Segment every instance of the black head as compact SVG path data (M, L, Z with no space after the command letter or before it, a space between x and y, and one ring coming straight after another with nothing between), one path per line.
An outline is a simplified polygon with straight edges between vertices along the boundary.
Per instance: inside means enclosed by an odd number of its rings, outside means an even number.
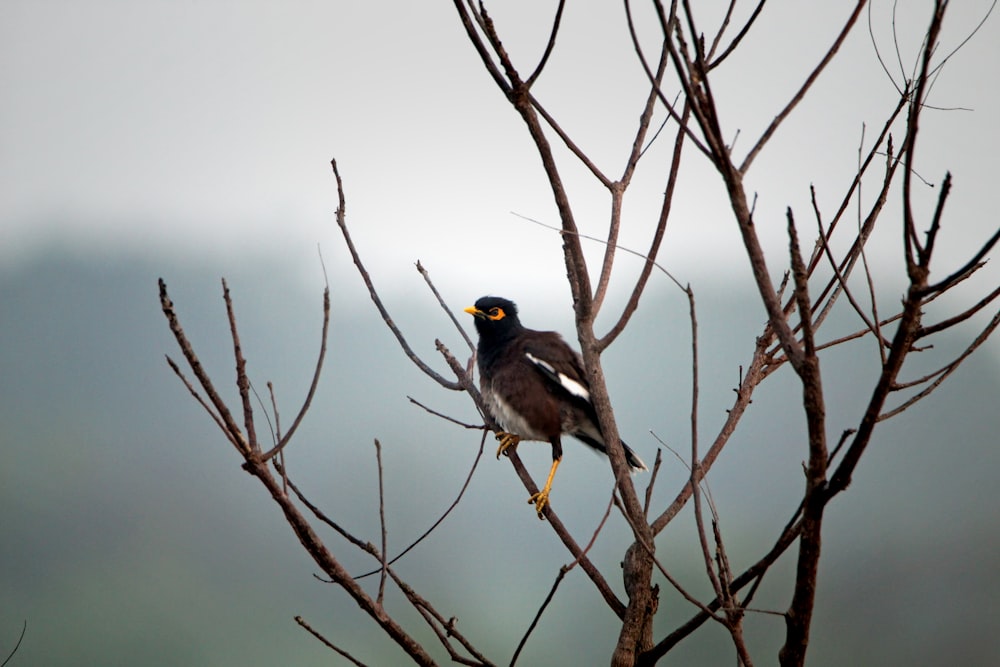
M477 300L474 306L465 309L466 312L474 316L476 329L481 336L501 334L521 329L516 305L510 300L493 296L484 296Z

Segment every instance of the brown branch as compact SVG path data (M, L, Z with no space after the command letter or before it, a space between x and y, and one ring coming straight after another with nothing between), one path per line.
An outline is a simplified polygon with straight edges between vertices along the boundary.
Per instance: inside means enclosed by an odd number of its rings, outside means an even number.
M431 666L435 664L433 659L420 644L417 640L412 637L372 599L364 591L326 547L306 519L282 490L268 470L266 463L254 460L249 453L243 467L250 474L260 480L283 512L286 520L304 548L324 573L353 598L360 608L376 621L387 635L392 639L418 664Z
M477 650L457 629L457 619L453 617L447 620L425 599L401 579L393 570L389 568L389 574L408 600L424 618L448 652L452 660L461 664L479 667L493 667L493 663ZM472 656L473 660L464 657L455 650L450 641L452 637Z
M685 104L681 118L681 124L676 135L669 174L657 224L648 253L644 256L646 260L630 296L618 320L612 327L598 342L599 350L605 350L624 330L637 308L639 302L654 268L659 266L655 261L665 232L671 209L679 171L685 133L684 128L690 117L690 106ZM683 291L684 287L675 280L674 281Z
M643 154L643 144L651 121L657 97L654 85L647 97L628 159L622 177L608 187L611 197L611 214L603 263L594 297L594 311L599 311L606 295L614 263L615 252L620 231L622 205L625 193L630 184L639 160ZM658 67L656 85L659 85L666 68L667 51L663 49Z
M218 394L200 361L194 351L181 326L172 302L168 295L165 281L160 277L159 286L161 308L168 322L170 328L184 356L224 425L223 431L227 437L242 454L246 455L250 453L250 446L237 425L228 407ZM176 367L168 358L168 363Z
M779 652L779 661L782 667L803 665L808 644L814 606L821 546L821 533L826 497L828 451L826 441L825 408L819 362L815 347L807 272L799 246L793 214L790 207L787 212L790 247L789 251L794 283L794 295L800 315L804 353L803 363L796 369L801 379L803 393L802 402L806 417L809 444L806 482L795 584L792 601L785 616L786 626L786 640Z
M393 334L404 353L417 367L441 386L451 390L461 390L458 384L447 380L427 365L410 347L399 328L395 324L381 300L353 242L346 223L344 187L334 158L331 165L337 184L339 204L336 214L336 220L354 263L368 290L369 295L387 326Z
M601 573L585 554L566 528L550 505L546 505L543 511L548 523L573 556L579 561L581 569L588 575L609 607L619 618L623 618L625 613L625 606L617 597ZM534 495L539 490L516 452L510 452L509 459L516 473L530 494Z
M471 351L475 352L476 346L461 325L453 312L444 301L430 277L427 271L418 259L416 267L440 305L468 345Z
M658 98L670 116L678 123L686 138L702 153L708 158L712 159L711 151L705 145L694 133L686 122L682 122L682 114L676 110L675 103L671 102L656 83L656 78L646 59L641 47L632 17L630 0L625 0L624 4L629 31L633 46L649 82L654 85ZM669 27L675 19L676 2L672 3L669 19L660 2L655 2L664 35L664 44L673 59L674 52L669 40ZM684 94L689 96L689 90L685 87ZM681 82L683 87L684 81L682 76Z
M560 567L555 580L549 592L526 630L514 652L510 662L510 667L514 666L528 639L537 625L539 620L553 598L555 593L566 574L580 562L579 556L571 563ZM615 495L613 491L605 512L590 540L582 551L581 556L586 555L595 542L610 514L611 509L614 503Z
M737 592L752 582L759 582L773 564L794 542L800 534L801 526L799 519L802 508L801 504L768 553L738 576L733 579L730 585L731 592ZM707 604L697 603L700 611L684 624L667 635L648 651L640 655L636 665L644 667L654 665L659 659L685 638L694 632L707 620L721 620L713 613L722 606L722 601L718 597ZM744 605L750 600L744 600Z
M380 441L376 438L374 443L376 454L378 477L379 517L381 541L381 558L380 577L376 605L380 607L383 607L384 592L387 570L387 534L385 518L384 487L384 479Z
M230 293L226 280L222 278L223 293L233 344L236 368L237 384L244 414L244 425L246 430L248 443L252 451L259 452L260 446L255 433L252 408L249 389L250 384L246 372L246 362L244 358L236 324L234 311Z
M877 310L875 320L870 320L851 292L846 277L838 266L830 248L827 236L824 232L822 221L815 197L815 189L811 188L813 206L817 222L819 238L818 242L821 246L823 255L827 257L835 279L839 283L838 292L843 293L855 312L878 341L881 351L886 343L877 324ZM814 331L818 322L811 322L810 325ZM865 269L870 281L870 275L865 262ZM831 297L828 307L834 302L835 297ZM872 301L874 309L875 301L873 297ZM859 245L863 250L863 244Z
M700 462L700 471L694 475L695 484L707 474L727 443L751 401L754 390L762 378L763 370L768 359L765 350L771 339L762 335L758 340L753 357L739 386L735 391L737 397L728 412L727 417L713 443ZM651 529L654 535L662 531L682 509L690 498L693 491L692 480L689 479L671 503L651 524Z
M906 135L904 141L904 151L910 165L914 164L914 154L919 127L919 119L926 93L931 62L943 21L946 3L941 0L936 0L934 11L929 28L925 36L920 75L916 79L916 83L909 106ZM913 169L908 168L904 171L903 184L903 226L905 258L908 274L912 282L925 282L925 263L929 258L922 248L917 235L912 206L912 183Z
M700 467L698 448L698 415L699 381L698 334L695 299L692 289L688 285L687 292L689 304L689 316L692 340L691 341L692 356L691 367L692 381L690 418L691 430L691 459L689 481L692 491L696 528L708 578L717 596L721 599L725 598L723 588L712 564L712 554L708 542L702 514L699 471Z
M415 540L398 554L381 567L366 573L356 576L355 579L361 579L374 574L380 573L385 565L391 565L395 563L424 540L437 528L459 503L467 489L474 473L477 468L483 454L486 435L484 431L477 454L471 467L460 489L458 494L454 500L436 521ZM383 554L385 549L383 545Z
M603 186L609 189L613 187L613 182L591 159L562 128L553 116L547 111L533 94L529 93L527 95L531 105L538 114L560 138L566 147L591 173Z
M937 376L935 380L926 388L906 401L895 409L879 415L878 422L891 418L904 411L912 405L926 397L931 393L958 368L960 364L991 336L1000 324L1000 311L991 320L984 329L962 354L944 367L917 380L913 384L927 382L933 377Z
M474 10L472 15L461 0L453 0L454 5L469 39L483 63L486 69L498 87L509 99L512 93L512 88L490 55L489 50L476 28L477 24L482 25L481 17ZM472 22L474 13L476 22Z
M648 517L650 509L654 486L658 476L662 462L662 450L658 448L649 481L646 488L643 508L644 510L644 516Z
M240 450L240 445L220 418L204 400L194 387L193 387L174 360L165 355L166 361L175 374L182 382L194 398L209 415L231 443Z
M708 68L710 70L715 68L721 64L727 57L733 53L745 36L746 36L762 10L766 0L759 0L747 21L740 31L726 49L716 58L709 63ZM716 47L713 45L713 52Z
M346 651L338 647L313 628L300 616L296 616L294 619L298 625L314 636L318 640L329 648L337 653L358 667L366 667L366 665L355 658Z
M536 147L556 204L564 231L569 233L563 240L564 259L579 325L585 322L590 322L592 317L591 306L592 291L586 262L579 240L573 235L578 231L573 212L549 142L538 120L538 113L545 114L521 79L503 46L491 20L481 7L482 28L491 47L499 60L509 84L508 100L521 116ZM571 141L567 146L590 167L598 178L603 177ZM565 141L569 140L556 123L553 128ZM464 7L456 0L456 5L464 14Z
M283 450L300 425L310 407L318 386L321 371L324 362L327 346L330 316L330 301L329 286L324 289L323 310L323 319L320 350L308 392L304 401L290 428L282 437L279 432L280 440L272 449L262 455L262 460L267 461ZM275 415L277 411L275 407Z
M813 84L838 51L844 41L853 28L867 0L857 0L855 8L844 24L839 34L820 62L813 70L801 87L782 110L772 121L746 156L739 168L740 174L746 174L754 159L773 135L779 126L804 97Z
M473 424L464 422L429 407L411 396L407 396L408 400L428 413L465 429L472 430L488 430L486 426L482 424Z
M1000 229L998 229L973 256L970 260L960 268L941 281L925 288L925 294L932 294L946 290L980 267L985 256L1000 240ZM946 195L943 190L942 195Z
M916 338L923 338L937 333L953 327L958 324L970 318L995 300L1000 294L1000 287L998 287L970 308L956 315L929 326L923 326L916 332Z
M638 546L646 553L656 567L672 587L687 601L703 612L707 614L709 618L724 624L724 620L714 614L710 609L685 589L676 578L672 576L656 557L654 548L652 544L641 539L632 546ZM616 503L624 519L631 524L631 520L620 503ZM634 532L637 526L632 526Z
M565 5L565 0L560 0L553 22L553 24L545 50L536 68L528 78L526 82L527 87L531 87L543 70L554 48L557 35L560 27L562 15Z

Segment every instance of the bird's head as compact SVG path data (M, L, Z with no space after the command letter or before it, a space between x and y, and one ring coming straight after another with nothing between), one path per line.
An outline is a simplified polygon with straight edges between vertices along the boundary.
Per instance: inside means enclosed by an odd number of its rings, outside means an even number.
M508 299L491 296L484 296L477 300L474 306L469 307L464 310L475 318L475 326L480 335L487 334L494 334L519 329L520 325L516 305Z

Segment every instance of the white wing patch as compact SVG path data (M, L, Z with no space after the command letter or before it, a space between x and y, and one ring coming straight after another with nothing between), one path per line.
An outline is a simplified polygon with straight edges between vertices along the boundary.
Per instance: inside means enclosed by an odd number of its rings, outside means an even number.
M536 357L529 352L525 352L526 357L533 363L544 371L551 378L559 382L560 385L571 394L590 402L590 396L589 391L585 386L561 372L557 372L553 366L546 361Z

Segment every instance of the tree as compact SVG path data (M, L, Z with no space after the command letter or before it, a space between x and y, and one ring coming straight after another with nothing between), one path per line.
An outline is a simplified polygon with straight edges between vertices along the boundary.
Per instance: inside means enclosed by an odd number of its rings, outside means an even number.
M921 402L998 328L1000 311L985 319L959 354L935 360L936 370L906 381L902 374L911 353L930 355L934 336L977 321L994 306L1000 287L979 295L971 307L945 298L981 268L1000 236L971 240L963 264L931 270L951 189L952 177L945 173L932 203L922 203L917 165L920 130L933 84L953 53L942 53L938 42L948 2L936 1L911 72L897 79L898 101L886 114L873 140L863 134L857 170L829 211L812 188L810 247L802 243L802 219L788 205L782 222L787 238L787 258L768 257L759 230L775 221L760 218L748 178L754 165L857 28L867 3L859 0L831 35L831 44L804 81L745 152L737 150L712 84L721 71L735 64L742 43L765 19L761 1L739 19L733 2L713 32L705 33L691 4L653 2L641 20L627 1L624 12L636 57L649 82L624 166L613 177L583 150L536 93L561 34L565 2L557 3L545 51L532 69L520 69L485 6L455 0L456 13L484 68L522 121L536 149L559 216L558 229L575 316L576 333L602 430L607 435L616 488L601 527L615 506L631 530L632 544L622 545L625 600L587 555L596 533L584 548L549 506L543 514L573 560L562 569L512 659L513 664L566 573L579 565L622 626L610 661L615 666L653 664L710 620L726 629L741 665L754 664L744 636L744 619L764 577L785 551L796 552L793 592L783 615L786 635L778 657L782 665L803 665L807 652L820 563L825 509L848 488L878 425ZM434 656L383 602L386 586L396 586L431 628L452 661L474 665L494 664L456 624L398 575L386 551L383 515L380 546L347 531L308 499L287 475L283 462L287 447L311 405L324 360L329 322L329 289L325 294L321 350L307 397L288 430L282 431L275 396L270 394L276 442L263 446L228 285L222 284L233 341L241 405L228 407L201 365L161 279L160 303L196 382L189 381L177 362L167 361L242 456L244 469L263 483L307 552L330 580L341 587L417 664L437 664ZM766 322L740 375L733 402L706 449L700 437L697 299L693 287L676 280L657 261L674 205L681 169L694 162L708 163L728 201L730 219L742 242ZM661 460L659 455L643 490L629 473L602 367L602 355L630 325L653 274L665 273L687 297L691 337L691 439L688 478L667 506L651 506ZM803 495L773 545L742 572L733 571L723 534L704 483L767 377L787 367L796 376L806 431ZM618 252L622 230L624 202L640 166L655 173L666 163L660 208L629 297L609 328L600 332L594 322L606 303ZM415 353L385 307L348 230L344 187L336 161L332 165L339 195L336 221L372 300L408 357L444 389L466 393L482 417L481 455L487 432L499 430L475 386L472 359L465 363L438 340L437 346L453 377L445 377ZM837 435L830 433L822 361L828 349L863 342L878 372L872 385L856 388L869 398L859 423ZM693 508L698 548L713 595L705 600L692 594L656 557L657 536L689 505ZM610 202L599 270L589 265L565 173L569 162L585 168ZM874 231L895 224L887 205L892 195L902 201L898 231L906 288L901 303L889 305L880 296L865 251ZM373 559L380 582L374 595L349 574L319 533L332 529ZM672 586L671 604L691 604L690 620L659 637L652 628L661 598L654 577ZM820 335L834 310L852 313L858 324L854 332L833 338ZM529 493L539 489L514 450L508 459ZM417 265L431 290L461 332L461 325L422 267ZM924 311L930 302L948 303L946 314L928 322ZM359 662L297 618L304 627L352 661ZM658 138L669 129L674 141L666 148ZM862 187L876 192L862 197Z

